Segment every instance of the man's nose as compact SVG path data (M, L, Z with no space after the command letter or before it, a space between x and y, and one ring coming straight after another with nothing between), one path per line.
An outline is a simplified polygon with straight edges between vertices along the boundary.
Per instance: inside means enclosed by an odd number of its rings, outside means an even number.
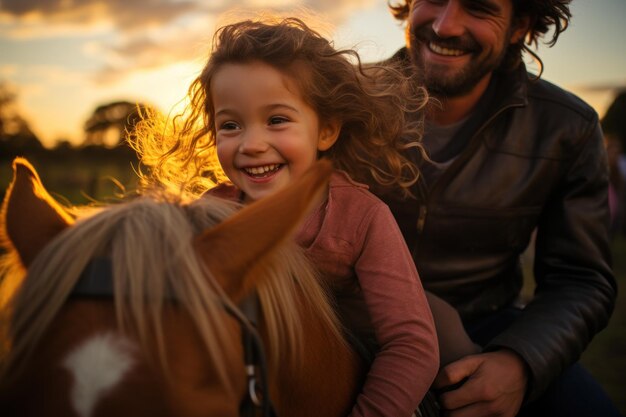
M435 19L432 25L433 31L441 38L460 37L464 32L463 21L464 15L464 11L463 7L458 0L449 0L440 10L440 12Z

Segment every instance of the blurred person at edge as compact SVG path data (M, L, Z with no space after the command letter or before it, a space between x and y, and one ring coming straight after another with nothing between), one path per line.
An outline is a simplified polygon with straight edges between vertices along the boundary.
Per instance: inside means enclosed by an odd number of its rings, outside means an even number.
M621 91L616 96L607 110L601 122L608 156L610 179L609 198L611 217L611 236L614 237L618 235L626 236L626 219L624 218L626 211L626 154L624 153L626 149L626 91Z
M604 390L577 361L593 336L607 325L616 297L616 284L612 271L609 241L608 174L607 158L597 114L589 105L565 90L541 79L541 59L529 49L549 33L548 45L553 46L571 19L568 0L392 0L389 5L394 17L406 23L407 44L389 60L407 62L439 103L426 111L423 144L429 159L408 148L405 153L421 167L422 179L411 190L415 198L405 197L391 188L371 187L391 208L411 251L426 289L452 304L463 320L464 329L483 350L443 363L434 384L445 416L613 416L620 415ZM536 229L534 275L536 286L534 297L526 306L518 301L523 282L520 258ZM441 356L446 357L449 327L436 306L431 306L440 338ZM528 74L521 53L530 53L539 64L539 75Z
M624 185L625 179L620 164L624 158L622 142L615 133L605 132L604 139L607 153L609 168L609 198L610 220L610 234L612 238L617 236L626 234L624 228L624 212L626 197Z

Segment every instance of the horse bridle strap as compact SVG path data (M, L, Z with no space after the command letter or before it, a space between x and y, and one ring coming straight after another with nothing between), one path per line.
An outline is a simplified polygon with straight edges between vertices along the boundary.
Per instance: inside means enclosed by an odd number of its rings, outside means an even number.
M241 302L238 307L244 317L237 313L230 305L226 304L224 306L227 312L239 322L242 332L242 344L244 352L244 360L247 377L247 395L241 403L240 414L243 417L253 417L257 415L257 411L260 410L263 417L276 417L277 415L270 399L268 388L267 363L263 347L263 343L257 330L257 326L260 308L257 294L253 293Z
M106 258L93 258L86 266L74 287L70 295L74 297L113 297L114 291L112 277L112 265L110 259Z
M222 303L227 313L237 320L241 328L245 367L248 380L246 396L242 402L240 409L242 417L252 417L257 416L257 411L261 411L263 417L277 417L276 413L271 403L268 390L267 364L263 348L263 343L256 328L259 315L259 301L256 293L245 299L239 307L240 314L228 303ZM87 265L79 278L70 295L74 297L85 297L112 298L114 294L111 259L105 258L94 258ZM167 294L166 297L175 301L173 294Z

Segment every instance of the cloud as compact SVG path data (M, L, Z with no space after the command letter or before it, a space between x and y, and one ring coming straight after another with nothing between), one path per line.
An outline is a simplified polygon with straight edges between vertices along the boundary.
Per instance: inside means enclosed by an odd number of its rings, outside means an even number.
M151 27L141 32L121 33L116 43L99 49L103 50L106 63L96 75L97 83L109 83L117 81L133 71L153 69L176 62L203 60L208 52L211 37L221 16L226 14L235 15L253 14L259 10L272 10L285 13L296 10L293 0L277 0L271 1L250 0L240 1L211 2L211 6L203 10L171 20L168 25ZM303 8L317 7L313 12L321 14L325 12L325 17L336 26L356 7L370 4L372 0L341 0L327 1L302 1L297 14L302 13Z
M106 40L92 41L82 49L88 53L98 51L97 59L104 62L95 75L95 80L100 83L111 83L135 71L153 69L177 62L204 59L218 17L234 9L252 12L260 10L271 10L298 15L304 7L324 16L324 20L333 25L339 25L354 9L371 7L376 0L215 0L208 1L192 0L2 0L0 8L0 37L13 38L85 37L96 32L107 32Z
M328 27L337 27L356 10L364 10L379 4L381 0L0 0L0 40L15 50L23 51L0 65L0 76L19 85L19 96L33 127L51 144L56 137L71 137L77 140L81 137L80 128L90 110L99 103L132 97L153 102L167 111L185 96L185 90L205 60L213 33L225 13L234 9L245 10L252 14L257 11L270 9L293 15L299 16L303 7L321 15ZM38 51L43 46L53 48L55 55L65 59L51 59L49 53L42 57L29 55L30 42L37 47L31 50ZM332 30L321 30L325 34L332 35Z
M7 79L15 82L18 87L18 94L21 99L26 100L33 100L48 95L50 89L55 89L61 91L69 91L82 89L87 85L88 79L82 71L73 71L57 66L45 65L35 66L22 67L4 66L0 67L0 74L4 73L8 73ZM19 73L20 81L15 79Z
M45 36L45 31L36 29L58 25L65 26L72 25L85 27L104 23L111 23L115 29L124 32L140 30L146 27L156 27L166 25L188 14L201 13L217 16L233 8L253 9L269 9L286 10L303 7L336 17L344 17L346 12L358 7L367 7L373 4L374 0L227 0L213 0L209 2L198 0L29 0L3 0L0 4L0 21L5 25L12 23L30 26L33 31L33 36Z
M106 63L95 75L95 80L99 83L111 83L117 81L131 73L137 71L150 70L176 63L203 60L208 50L210 41L215 25L215 20L209 15L196 15L185 19L177 24L173 24L162 28L156 28L132 35L120 35L116 41L108 44L92 43L89 48L92 54Z
M104 21L112 23L115 28L122 31L135 30L148 26L160 25L165 24L180 16L198 9L198 3L190 1L150 0L81 0L77 1L55 0L3 0L1 12L4 21L15 21L22 23L30 24L35 28L35 23L40 23L45 26L64 25L90 26ZM39 33L42 37L45 33Z
M0 82L5 79L13 77L18 71L18 67L15 65L0 65Z
M376 0L215 0L208 1L195 0L3 0L0 4L0 22L7 23L33 24L37 22L50 26L70 24L88 26L103 22L112 22L117 31L131 31L150 26L158 26L165 25L187 14L194 13L203 13L216 16L234 8L251 10L270 9L286 11L304 7L338 18L344 17L346 12L359 8L366 8L372 6ZM44 36L43 32L38 35Z

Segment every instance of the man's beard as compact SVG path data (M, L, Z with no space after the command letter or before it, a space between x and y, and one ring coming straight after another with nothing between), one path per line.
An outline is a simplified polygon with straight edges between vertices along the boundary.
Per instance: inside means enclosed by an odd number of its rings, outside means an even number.
M440 38L427 26L409 32L410 45L409 54L414 65L422 72L419 77L429 92L437 97L458 97L468 94L485 76L499 67L504 59L507 51L504 45L498 55L480 58L482 47L469 35L461 37L447 38ZM422 61L421 46L426 45L431 41L446 48L461 50L471 54L473 58L462 68L449 75L439 70L437 64L429 65ZM505 39L509 39L507 34Z

